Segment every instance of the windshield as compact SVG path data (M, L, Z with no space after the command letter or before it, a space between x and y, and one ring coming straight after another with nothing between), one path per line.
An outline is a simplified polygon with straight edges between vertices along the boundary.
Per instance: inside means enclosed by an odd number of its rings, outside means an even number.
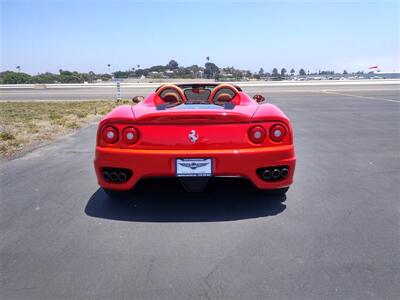
M209 87L189 87L183 90L187 100L188 105L189 104L209 104L208 98L209 98L212 89Z
M209 100L211 93L215 88L217 85L213 84L205 85L194 84L192 85L178 85L183 91L185 95L187 100L186 104L210 104ZM218 92L216 96L220 96L220 94L227 93L231 98L234 96L233 92L226 89L224 89L219 92ZM235 87L240 91L241 91L240 87L236 86Z

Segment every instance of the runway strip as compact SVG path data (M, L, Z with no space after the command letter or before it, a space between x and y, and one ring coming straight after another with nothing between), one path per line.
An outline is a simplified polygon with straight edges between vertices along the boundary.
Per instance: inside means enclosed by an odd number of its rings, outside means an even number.
M340 93L332 90L323 90L323 93L338 95L343 96L349 97L353 97L365 99L369 99L381 101L385 101L389 102L400 103L400 101L398 100L388 99L384 98L372 97L363 96L351 94Z

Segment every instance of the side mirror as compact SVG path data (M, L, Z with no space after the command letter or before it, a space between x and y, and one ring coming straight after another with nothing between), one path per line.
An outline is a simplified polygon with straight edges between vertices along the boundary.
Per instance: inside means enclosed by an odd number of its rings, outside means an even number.
M136 96L132 98L132 102L134 103L138 103L144 100L144 97L142 96Z
M258 94L259 95L254 95L253 98L257 103L261 103L265 101L267 99L263 96Z

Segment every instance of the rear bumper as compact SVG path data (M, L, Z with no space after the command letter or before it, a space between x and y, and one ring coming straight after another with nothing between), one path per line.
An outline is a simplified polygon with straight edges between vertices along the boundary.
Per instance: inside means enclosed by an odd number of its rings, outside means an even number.
M265 148L210 150L148 150L96 147L96 154L94 163L99 185L104 188L119 190L131 190L139 180L143 178L156 177L174 177L176 170L175 162L176 158L200 158L205 157L213 159L213 176L236 176L248 178L258 189L274 189L286 187L292 185L296 159L293 145L285 145L287 146L265 147ZM123 183L111 183L104 180L101 173L103 167L124 168L132 170L133 174L129 180ZM289 173L286 178L276 181L266 181L260 178L256 171L259 168L264 167L283 166L281 165L289 166Z

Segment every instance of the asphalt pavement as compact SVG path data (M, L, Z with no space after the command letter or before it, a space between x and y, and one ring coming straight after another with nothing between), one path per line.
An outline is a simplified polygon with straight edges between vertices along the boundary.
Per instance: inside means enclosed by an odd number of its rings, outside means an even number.
M283 94L289 94L295 96L306 95L328 91L353 92L375 92L384 93L389 91L398 93L400 85L400 80L373 80L361 81L313 81L301 82L293 81L271 82L262 81L238 83L242 89L250 94L262 93L268 96L280 96ZM0 85L0 101L70 101L93 100L112 100L117 98L117 89L116 84L105 83L103 84L92 84L48 85L44 88L33 85ZM146 96L162 83L123 83L120 87L120 94L123 99L131 99L135 96Z
M207 192L199 194L186 194L173 182L150 182L144 191L113 201L97 186L92 163L96 128L92 126L65 137L16 159L1 163L0 238L0 299L364 299L400 299L400 163L399 159L400 97L398 86L346 89L304 88L296 92L282 90L271 92L261 87L253 87L249 93L263 92L269 101L280 106L293 122L297 155L295 182L285 197L269 198L256 192L244 181L215 181Z

